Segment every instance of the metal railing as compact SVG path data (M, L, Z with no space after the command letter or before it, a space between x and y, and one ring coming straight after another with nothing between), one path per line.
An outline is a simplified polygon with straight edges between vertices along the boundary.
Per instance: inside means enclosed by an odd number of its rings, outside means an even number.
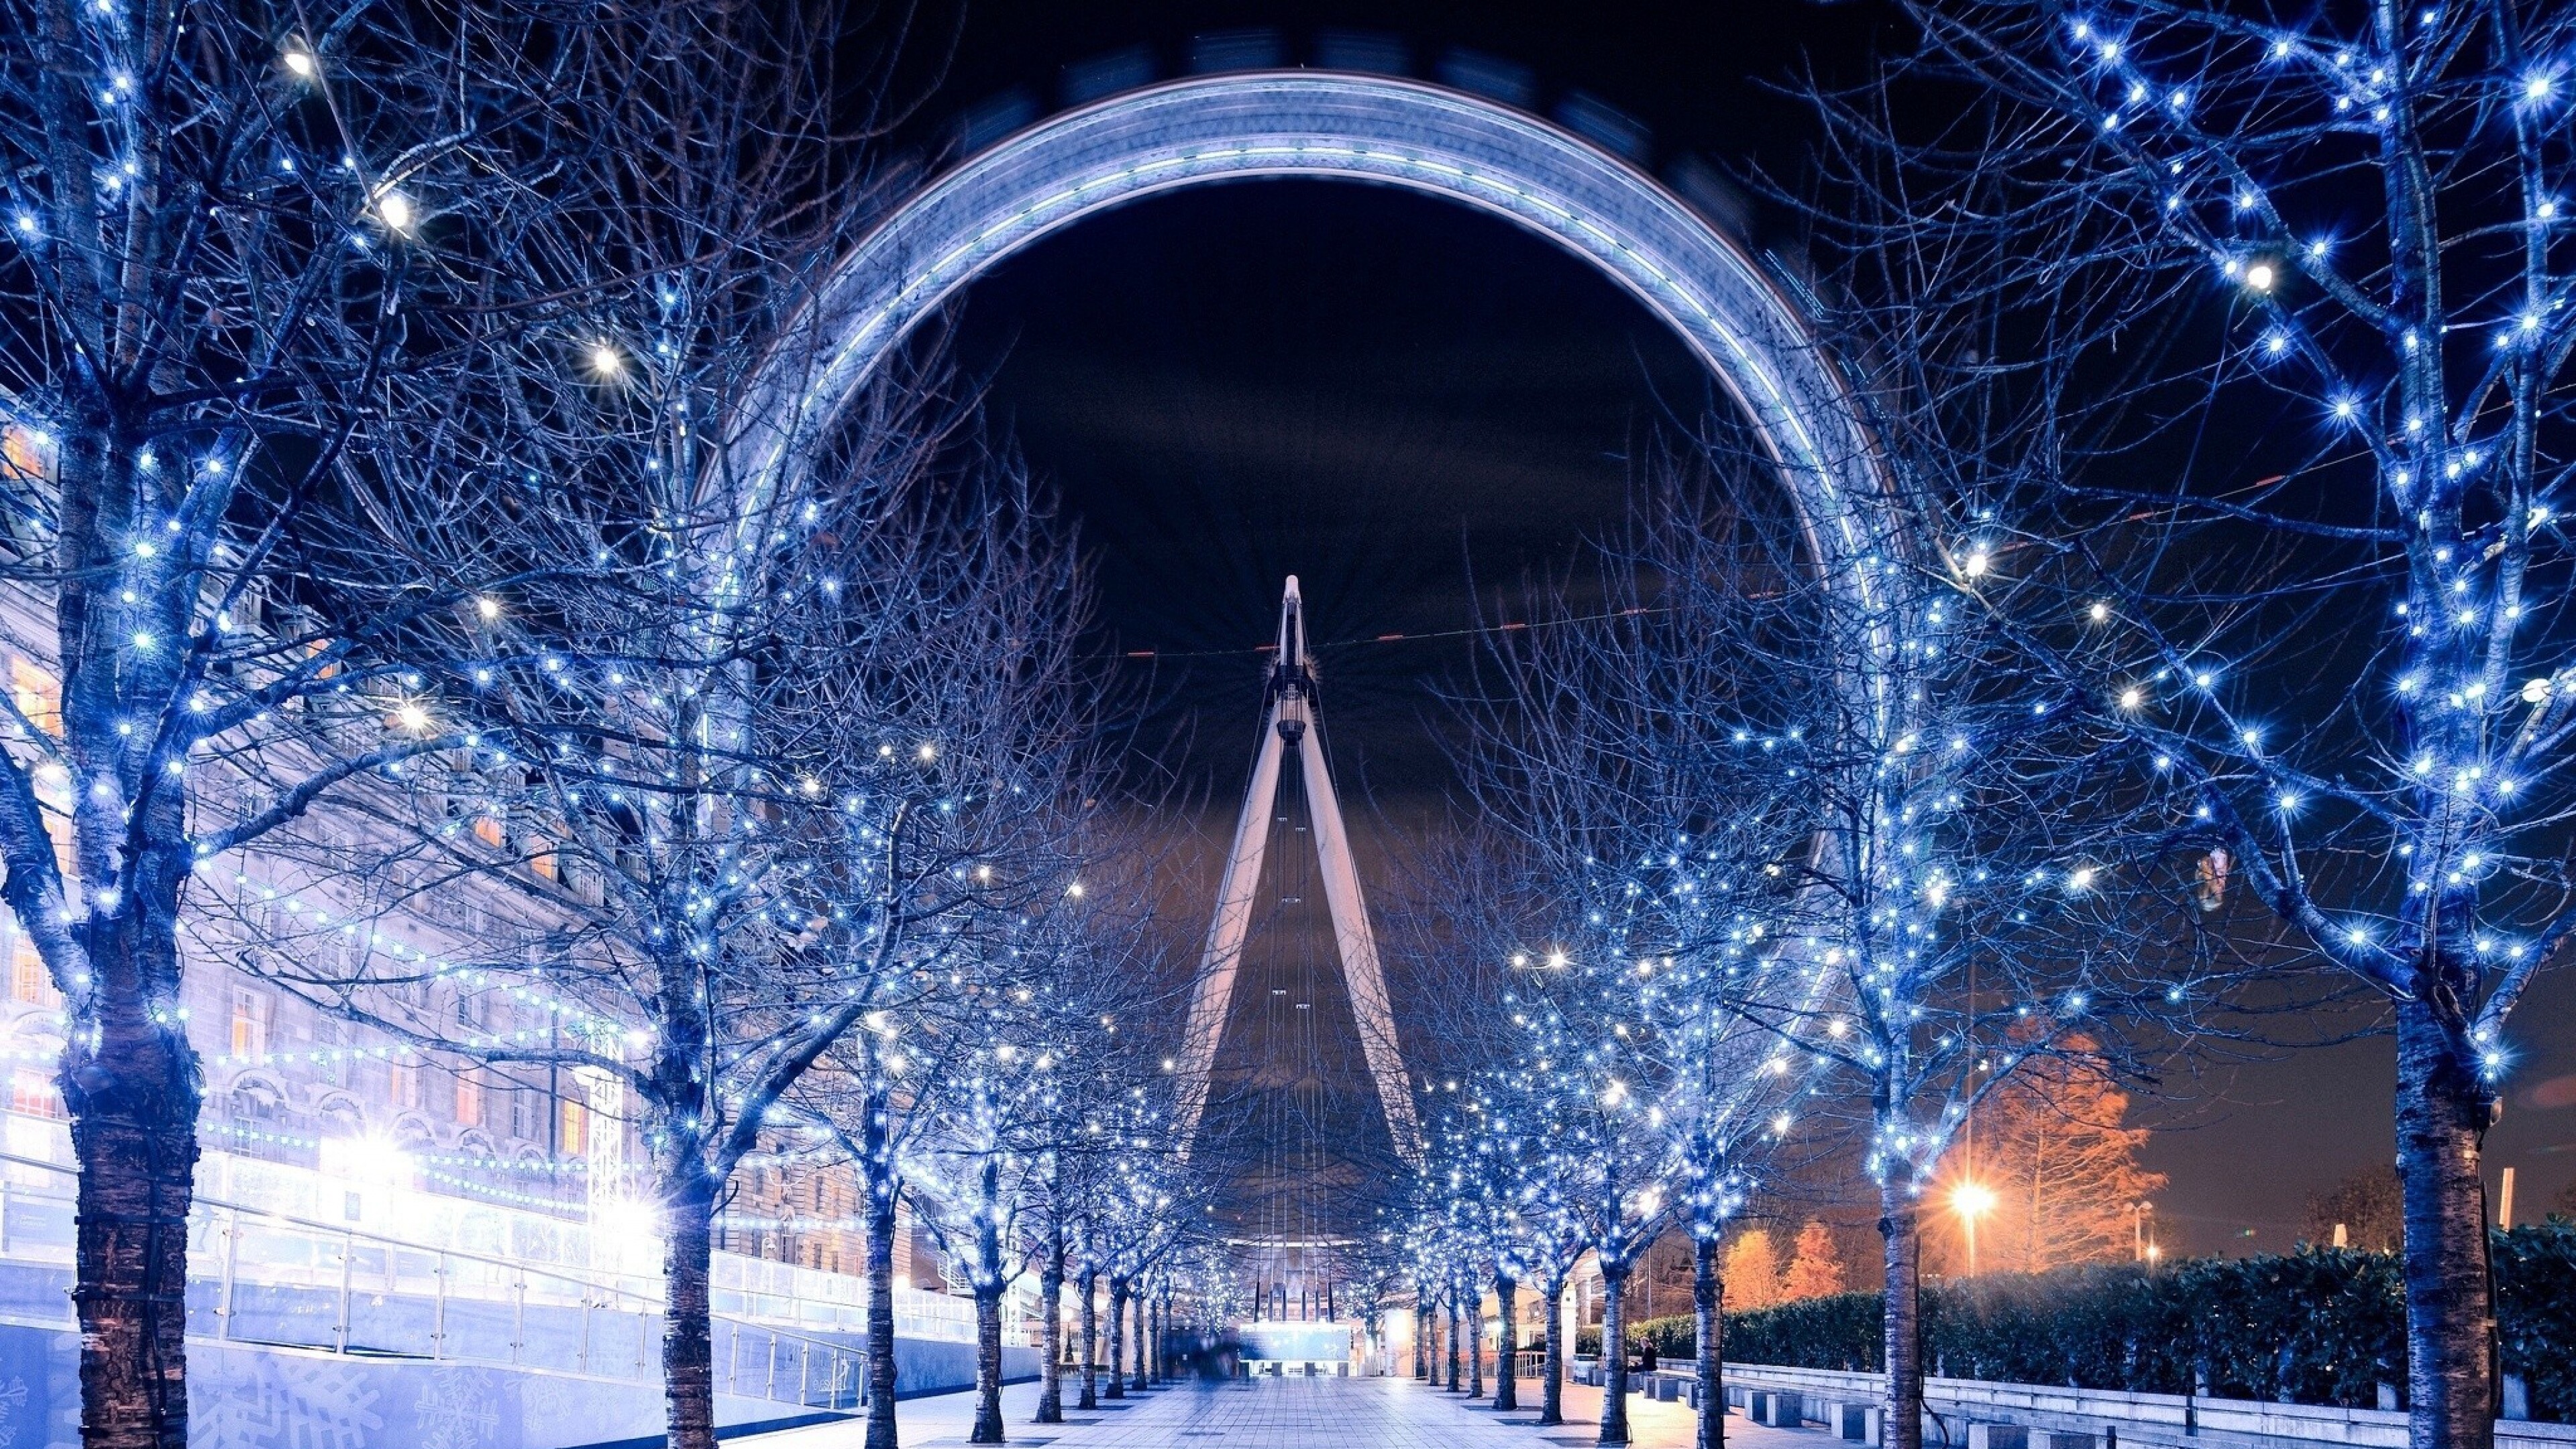
M313 1349L346 1356L492 1364L639 1382L658 1380L663 1300L629 1275L578 1270L433 1245L200 1195L189 1220L188 1334L199 1341ZM0 1151L0 1268L0 1314L73 1327L64 1289L73 1259L74 1168ZM713 1325L717 1392L825 1409L859 1408L866 1376L864 1343L841 1342L735 1314L717 1313Z

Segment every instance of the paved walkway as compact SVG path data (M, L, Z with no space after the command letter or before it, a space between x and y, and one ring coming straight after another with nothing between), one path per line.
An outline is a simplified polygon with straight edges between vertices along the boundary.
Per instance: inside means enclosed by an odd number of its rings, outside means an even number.
M1538 1428L1534 1408L1498 1416L1489 1403L1428 1388L1409 1379L1285 1378L1175 1386L1106 1402L1097 1411L1068 1411L1065 1425L1034 1425L1035 1384L1006 1388L1004 1409L1010 1444L1078 1449L1576 1449L1594 1444L1602 1391L1571 1384L1565 1390L1566 1425ZM907 1401L897 1410L904 1449L955 1449L966 1444L973 1413L973 1395L961 1393ZM1642 1449L1675 1449L1691 1442L1692 1412L1686 1404L1665 1404L1631 1397L1632 1442ZM730 1441L743 1449L859 1449L863 1426L852 1420ZM1821 1431L1770 1430L1730 1414L1725 1427L1730 1449L1831 1449Z

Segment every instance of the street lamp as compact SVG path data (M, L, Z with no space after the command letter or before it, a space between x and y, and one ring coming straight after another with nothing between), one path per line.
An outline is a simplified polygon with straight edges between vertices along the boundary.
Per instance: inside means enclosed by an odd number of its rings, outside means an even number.
M1951 1194L1951 1207L1963 1223L1967 1256L1967 1274L1974 1277L1978 1273L1976 1227L1978 1218L1993 1209L1997 1200L1994 1192L1983 1184L1967 1180L1954 1188Z

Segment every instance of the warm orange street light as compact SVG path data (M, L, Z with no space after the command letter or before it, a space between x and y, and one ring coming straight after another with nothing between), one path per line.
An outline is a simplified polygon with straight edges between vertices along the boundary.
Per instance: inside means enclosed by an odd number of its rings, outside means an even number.
M1951 1206L1963 1224L1967 1254L1967 1274L1974 1277L1978 1273L1976 1227L1978 1218L1994 1208L1997 1200L1994 1192L1983 1184L1967 1180L1954 1188L1950 1196Z

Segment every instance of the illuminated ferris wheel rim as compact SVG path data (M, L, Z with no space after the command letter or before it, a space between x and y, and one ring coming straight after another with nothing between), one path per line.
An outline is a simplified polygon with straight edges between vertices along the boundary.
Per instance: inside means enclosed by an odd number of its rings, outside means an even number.
M762 493L779 484L799 445L832 420L919 323L981 274L1047 235L1114 207L1192 185L1264 177L1334 179L1395 186L1500 216L1592 263L1674 331L1736 401L1777 463L1825 577L1875 613L1886 605L1882 585L1910 530L1860 409L1797 307L1748 252L1645 172L1558 125L1487 99L1416 80L1370 74L1301 70L1232 73L1170 81L1115 95L1040 121L966 159L902 203L836 265L754 382L748 407L747 472Z

